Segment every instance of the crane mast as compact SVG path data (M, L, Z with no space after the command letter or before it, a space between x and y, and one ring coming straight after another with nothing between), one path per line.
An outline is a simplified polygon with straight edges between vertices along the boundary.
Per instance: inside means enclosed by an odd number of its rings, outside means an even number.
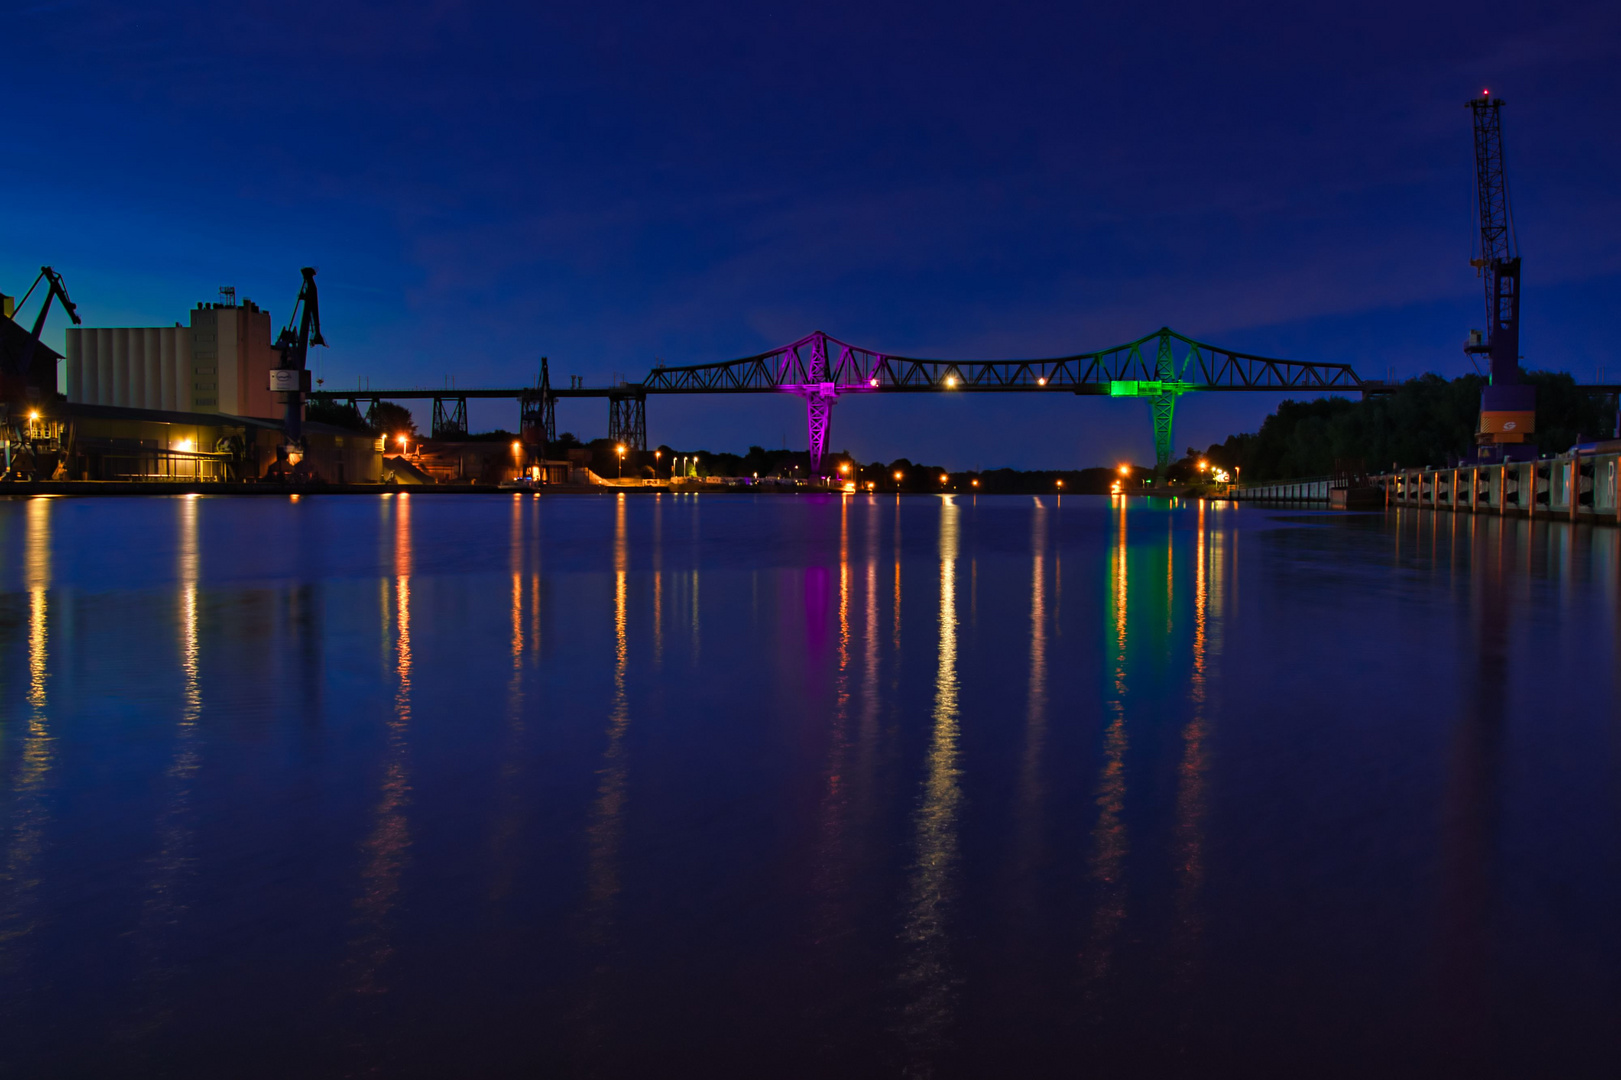
M48 478L61 467L70 443L67 420L53 414L55 402L47 389L35 381L34 358L53 301L58 301L74 325L82 322L66 290L62 276L51 267L45 266L9 315L22 307L42 281L47 286L40 310L17 355L0 367L0 428L4 429L4 476L9 479ZM54 374L49 387L54 389Z
M312 389L306 362L309 346L325 346L320 327L315 268L304 266L301 270L302 284L287 324L280 333L275 344L280 353L280 365L270 372L270 389L280 395L285 405L284 421L285 443L278 451L278 458L272 469L278 475L299 465L303 454L302 425L304 398ZM293 472L294 478L302 478L310 471L306 468Z
M1472 331L1465 352L1489 357L1490 383L1483 389L1477 438L1483 460L1507 460L1521 457L1526 436L1535 432L1535 388L1521 381L1519 342L1521 267L1506 178L1501 118L1502 100L1490 98L1489 91L1467 103L1473 114L1478 249L1471 262L1484 281L1487 331Z

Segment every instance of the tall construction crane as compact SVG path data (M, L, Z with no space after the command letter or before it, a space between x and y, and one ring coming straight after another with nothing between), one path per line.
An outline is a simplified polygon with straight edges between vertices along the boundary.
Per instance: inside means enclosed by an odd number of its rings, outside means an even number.
M1477 435L1481 460L1516 460L1535 455L1524 439L1535 431L1535 387L1521 381L1519 346L1521 267L1505 172L1501 116L1503 100L1492 98L1488 90L1466 103L1473 115L1476 186L1476 215L1479 228L1478 248L1471 262L1484 281L1487 331L1471 330L1465 353L1488 356L1490 381L1483 391Z
M326 346L320 328L315 268L305 266L301 269L302 284L287 324L281 332L275 344L280 353L280 365L270 372L270 389L282 395L285 405L284 424L285 442L280 448L269 475L279 478L308 479L314 474L303 462L302 416L305 397L311 390L310 374L305 364L309 346Z
M8 331L12 341L0 349L0 400L5 436L5 474L9 477L49 477L57 462L40 459L64 449L63 420L52 415L55 389L54 368L48 380L34 370L34 357L53 301L58 300L75 326L82 322L58 272L46 265L14 308L4 313L8 319L29 299L42 281L47 283L47 291L32 327L20 344L15 344L16 329Z

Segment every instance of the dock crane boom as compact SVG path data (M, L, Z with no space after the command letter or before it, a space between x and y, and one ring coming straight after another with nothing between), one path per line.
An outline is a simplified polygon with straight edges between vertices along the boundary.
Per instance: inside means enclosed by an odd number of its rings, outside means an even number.
M1465 352L1489 357L1490 384L1483 390L1477 436L1482 460L1516 459L1522 455L1509 447L1523 446L1526 435L1535 431L1535 387L1522 382L1519 361L1521 267L1506 178L1501 120L1502 101L1485 92L1466 103L1473 113L1478 249L1471 262L1484 281L1487 323L1484 339L1480 331L1472 331Z

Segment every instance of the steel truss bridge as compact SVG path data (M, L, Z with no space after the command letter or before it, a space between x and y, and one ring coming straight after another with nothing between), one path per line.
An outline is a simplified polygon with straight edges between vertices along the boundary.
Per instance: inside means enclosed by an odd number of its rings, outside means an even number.
M545 359L538 386L512 389L484 389L315 391L311 399L367 405L367 418L382 400L432 399L434 437L465 436L467 400L495 398L519 401L521 431L526 442L555 441L555 403L558 398L605 397L609 404L609 438L633 449L646 449L646 398L660 394L790 393L806 402L811 475L819 475L826 450L833 405L844 395L873 393L966 392L1064 393L1148 399L1153 420L1157 467L1162 470L1172 462L1175 400L1186 392L1295 391L1377 394L1393 389L1388 383L1360 378L1350 365L1269 358L1211 345L1164 328L1144 337L1105 350L1046 359L1020 360L933 360L890 355L845 343L818 331L778 349L735 360L684 366L655 366L642 382L603 387L551 388Z

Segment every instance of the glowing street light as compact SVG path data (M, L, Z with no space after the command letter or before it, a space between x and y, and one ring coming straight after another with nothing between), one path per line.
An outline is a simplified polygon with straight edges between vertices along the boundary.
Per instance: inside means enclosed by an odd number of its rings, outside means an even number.
M896 482L898 483L902 480L903 476L903 472L899 470L896 470L893 475Z
M513 454L515 459L521 460L521 442L515 440L511 445Z
M972 487L978 487L980 483L979 478L975 478L971 480Z
M1122 477L1129 476L1130 472L1130 466L1127 464L1122 464L1118 466L1118 472Z
M1059 489L1062 489L1064 485L1064 481L1061 478L1057 480L1056 485Z
M1198 469L1201 471L1206 471L1209 467L1208 460L1202 459L1198 463Z
M628 448L623 444L619 444L616 448L618 459L618 478L622 480L623 474L623 468L624 458Z
M38 410L31 410L28 414L29 421L33 422L37 422L41 416Z
M850 464L847 462L840 464L839 468L840 474L848 474L850 471Z

